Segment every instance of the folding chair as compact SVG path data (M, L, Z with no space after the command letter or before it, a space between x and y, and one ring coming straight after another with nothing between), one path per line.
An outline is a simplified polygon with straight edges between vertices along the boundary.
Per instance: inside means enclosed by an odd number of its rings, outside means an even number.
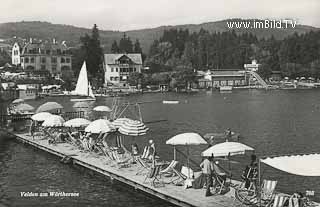
M261 189L261 202L266 205L268 205L273 199L276 186L278 181L267 180L263 180L262 186Z
M136 160L136 161L140 166L140 168L139 171L135 174L138 175L143 173L141 172L148 171L152 168L145 162L145 161L138 157Z
M273 201L272 207L283 207L287 200L288 200L288 196L284 195L275 195Z
M150 184L154 187L156 187L156 182L160 184L162 186L164 186L164 183L159 179L161 179L160 175L161 165L156 165L155 167L151 167L150 171L149 172L146 176L143 182L144 183L146 183L147 180L150 180Z
M222 171L221 167L215 164L214 165L214 172L215 170L214 175L216 183L217 181L216 185L215 190L218 191L219 194L221 194L223 189L227 188L227 187L226 183L227 179L231 180L231 174L224 171Z
M114 157L115 161L119 168L123 167L127 167L129 166L129 162L131 158L132 157L125 158L121 158L117 152L118 151L112 151L113 159Z

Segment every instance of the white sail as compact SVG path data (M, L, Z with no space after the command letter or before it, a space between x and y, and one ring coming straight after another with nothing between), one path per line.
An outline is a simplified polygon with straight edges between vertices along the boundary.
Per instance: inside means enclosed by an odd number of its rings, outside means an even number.
M72 93L72 94L77 95L86 96L90 96L94 98L94 97L91 86L88 80L86 64L85 60L81 68L78 79L77 83L76 88Z

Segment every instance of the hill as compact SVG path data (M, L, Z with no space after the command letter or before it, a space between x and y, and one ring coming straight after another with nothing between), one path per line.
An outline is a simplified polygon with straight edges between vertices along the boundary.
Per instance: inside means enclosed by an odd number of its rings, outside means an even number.
M53 24L48 22L30 21L32 22L23 21L21 22L0 23L0 38L9 38L15 36L28 39L30 37L42 39L51 39L55 38L60 41L65 40L71 46L78 46L80 37L87 33L91 33L91 29L72 26L70 25ZM227 25L227 21L245 21L240 19L225 20L200 24L191 24L171 26L163 26L154 28L126 31L126 33L132 40L139 39L144 52L148 53L150 46L155 39L159 39L162 35L164 30L172 28L183 29L187 29L191 32L197 32L202 28L211 32L221 32L230 30ZM303 25L298 25L294 28L282 29L236 29L236 33L250 32L254 34L259 38L266 38L273 35L276 39L282 39L296 32L299 34L312 30L319 30L319 28ZM114 31L102 30L100 27L100 34L102 46L107 53L110 50L112 42L115 40L119 41L123 34L121 31ZM244 20L253 22L254 20Z

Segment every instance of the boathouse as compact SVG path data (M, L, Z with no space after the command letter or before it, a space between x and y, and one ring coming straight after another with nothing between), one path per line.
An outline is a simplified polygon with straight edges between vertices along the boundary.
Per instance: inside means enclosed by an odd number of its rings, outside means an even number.
M232 69L224 69L222 70L210 70L206 72L200 71L198 71L198 78L199 76L198 83L198 87L201 88L214 88L222 86L243 86L248 85L248 74L244 73L246 72L242 70Z

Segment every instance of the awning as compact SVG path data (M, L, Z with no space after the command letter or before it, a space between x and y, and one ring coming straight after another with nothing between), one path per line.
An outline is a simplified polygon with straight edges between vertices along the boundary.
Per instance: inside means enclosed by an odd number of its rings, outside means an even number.
M262 162L275 168L292 174L303 176L320 176L320 154L309 154L305 155L300 155L282 156L269 158L261 159L261 163Z

